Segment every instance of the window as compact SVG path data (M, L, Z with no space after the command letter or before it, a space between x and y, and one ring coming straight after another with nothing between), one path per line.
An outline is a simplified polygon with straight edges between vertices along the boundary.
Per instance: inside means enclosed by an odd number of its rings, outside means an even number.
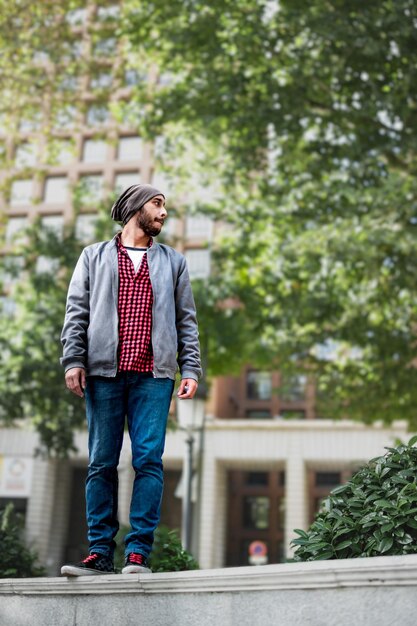
M115 189L117 193L121 193L130 186L138 184L141 182L139 172L130 172L128 173L121 173L116 176L115 183Z
M63 176L58 176L54 177L50 177L46 178L44 192L44 202L50 204L61 204L65 203L68 199L68 182L67 177Z
M12 298L4 296L0 296L0 312L6 316L13 316L16 311L16 304L14 300Z
M106 123L109 119L109 112L107 108L103 106L93 105L88 109L86 118L86 122L88 126L98 126Z
M187 261L189 272L191 278L198 278L203 279L208 277L210 273L210 251L207 249L190 249L185 251L185 256Z
M104 89L110 87L112 83L113 78L111 73L107 72L101 72L91 78L90 83L90 89Z
M267 486L269 481L269 472L247 472L245 476L245 485L260 485Z
M66 20L70 25L75 26L83 24L85 22L87 13L85 8L78 8L80 9L76 9L69 11L66 15Z
M41 221L42 227L48 230L53 232L54 234L60 238L62 238L63 234L63 229L64 225L63 216L61 215L50 215L46 216L42 216Z
M33 55L33 62L36 64L42 65L47 63L50 59L48 52L47 52L43 50L36 50Z
M24 205L31 204L32 196L32 179L26 179L24 180L15 180L12 182L10 200L10 204L12 207L20 205Z
M61 61L70 61L75 59L79 59L82 55L83 49L83 41L79 39L71 41L65 42L63 46L64 52Z
M72 128L75 124L77 117L77 110L75 106L71 105L64 105L55 112L55 127L63 129L68 128Z
M5 235L6 243L11 243L17 240L22 233L28 225L28 221L26 217L9 217L6 227L6 231Z
M131 136L129 137L122 137L119 139L118 160L123 161L139 160L142 156L142 139L138 136Z
M30 167L36 165L36 147L34 143L24 142L16 147L15 156L15 161L16 167L22 168L25 167Z
M76 220L75 235L78 240L84 243L88 243L94 241L95 237L95 231L97 220L97 214L79 214Z
M154 149L155 157L158 158L162 158L162 157L167 150L167 146L168 144L167 139L166 137L162 135L157 135L154 141Z
M178 232L178 230L179 220L174 217L170 217L169 213L168 212L168 217L165 222L162 230L162 234L168 239L172 239L176 237Z
M187 216L186 221L186 236L190 238L203 239L207 240L211 240L212 236L213 226L213 221L209 217L201 215L203 216Z
M65 165L73 161L75 157L75 149L71 141L66 139L54 139L48 146L48 163L55 165Z
M142 82L146 81L146 74L142 73L137 70L132 68L125 69L124 79L125 85L129 87L131 86L135 86Z
M51 274L56 273L59 269L59 260L55 258L48 257L44 255L40 255L36 261L36 272L39 274Z
M8 290L18 279L21 273L24 266L24 257L15 255L13 256L8 256L3 257L4 263L2 268L1 266L1 281L2 287Z
M86 139L84 142L83 151L83 162L88 163L100 163L106 161L107 149L107 144L105 141L101 140Z
M247 372L246 385L247 396L249 399L264 400L270 400L272 395L272 382L271 373L262 371L251 370Z
M310 469L308 472L309 494L309 517L312 522L316 514L320 509L331 491L336 487L348 481L352 475L352 468L347 467L343 468L324 468Z
M68 75L64 75L58 79L57 86L57 91L69 91L73 92L77 90L79 79L77 76Z
M116 4L112 5L111 5L104 7L98 7L97 12L97 17L101 20L103 21L110 20L117 18L120 12L120 6Z
M247 529L268 529L269 525L270 498L266 496L246 496L243 500L243 527Z
M116 47L117 39L112 37L113 38L108 38L97 41L94 47L93 54L96 56L106 56L114 54L116 51Z
M332 488L340 485L341 479L341 472L327 472L319 471L315 473L315 485L318 487L323 487L323 486Z
M306 375L297 374L289 376L283 376L280 387L280 396L283 400L288 401L296 401L305 400L305 394L307 379Z
M163 192L167 190L170 186L170 184L167 176L164 172L159 170L160 171L154 171L152 177L152 185Z
M84 205L93 204L99 201L103 198L103 176L99 174L95 175L85 175L80 178L80 184L82 195L82 201Z
M20 118L18 128L19 132L31 132L35 131L39 129L41 125L42 115L40 111L33 111L30 117L26 118Z

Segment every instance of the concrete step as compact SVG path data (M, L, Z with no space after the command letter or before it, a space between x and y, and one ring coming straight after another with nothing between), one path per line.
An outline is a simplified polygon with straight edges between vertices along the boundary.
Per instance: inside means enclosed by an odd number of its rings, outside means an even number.
M417 622L417 554L397 557L382 557L301 563L152 574L111 575L71 578L0 579L0 626L139 626L255 626L259 625L298 626L415 626Z

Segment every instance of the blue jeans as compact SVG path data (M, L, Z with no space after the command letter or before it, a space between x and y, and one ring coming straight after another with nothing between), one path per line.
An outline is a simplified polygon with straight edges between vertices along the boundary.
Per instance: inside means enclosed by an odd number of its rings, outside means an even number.
M117 470L123 439L126 417L131 441L132 463L135 473L130 512L131 531L125 538L126 554L133 552L148 556L152 548L154 532L159 522L163 485L163 471L162 456L164 449L167 418L175 381L168 378L155 378L151 375L132 372L120 372L113 378L94 376L87 377L87 383L85 392L87 419L89 434L89 463L86 484L86 502L89 546L91 553L96 552L112 557L115 546L114 538L120 528L117 517L118 505L118 474Z

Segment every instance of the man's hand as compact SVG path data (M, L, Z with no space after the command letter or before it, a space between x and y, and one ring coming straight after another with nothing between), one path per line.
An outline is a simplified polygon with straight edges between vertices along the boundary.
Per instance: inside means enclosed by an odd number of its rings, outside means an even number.
M86 379L85 370L82 368L70 368L65 374L65 380L67 388L76 395L80 397L84 397L83 391L86 385Z
M187 378L182 379L178 390L177 395L179 399L192 399L197 391L198 383L193 379Z

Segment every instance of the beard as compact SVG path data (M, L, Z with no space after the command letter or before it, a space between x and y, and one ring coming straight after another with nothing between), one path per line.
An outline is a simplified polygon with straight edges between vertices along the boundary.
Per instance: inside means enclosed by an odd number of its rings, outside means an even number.
M160 234L162 228L163 222L156 221L147 211L142 208L142 209L138 211L136 219L136 226L143 230L144 234L150 237L154 237Z

